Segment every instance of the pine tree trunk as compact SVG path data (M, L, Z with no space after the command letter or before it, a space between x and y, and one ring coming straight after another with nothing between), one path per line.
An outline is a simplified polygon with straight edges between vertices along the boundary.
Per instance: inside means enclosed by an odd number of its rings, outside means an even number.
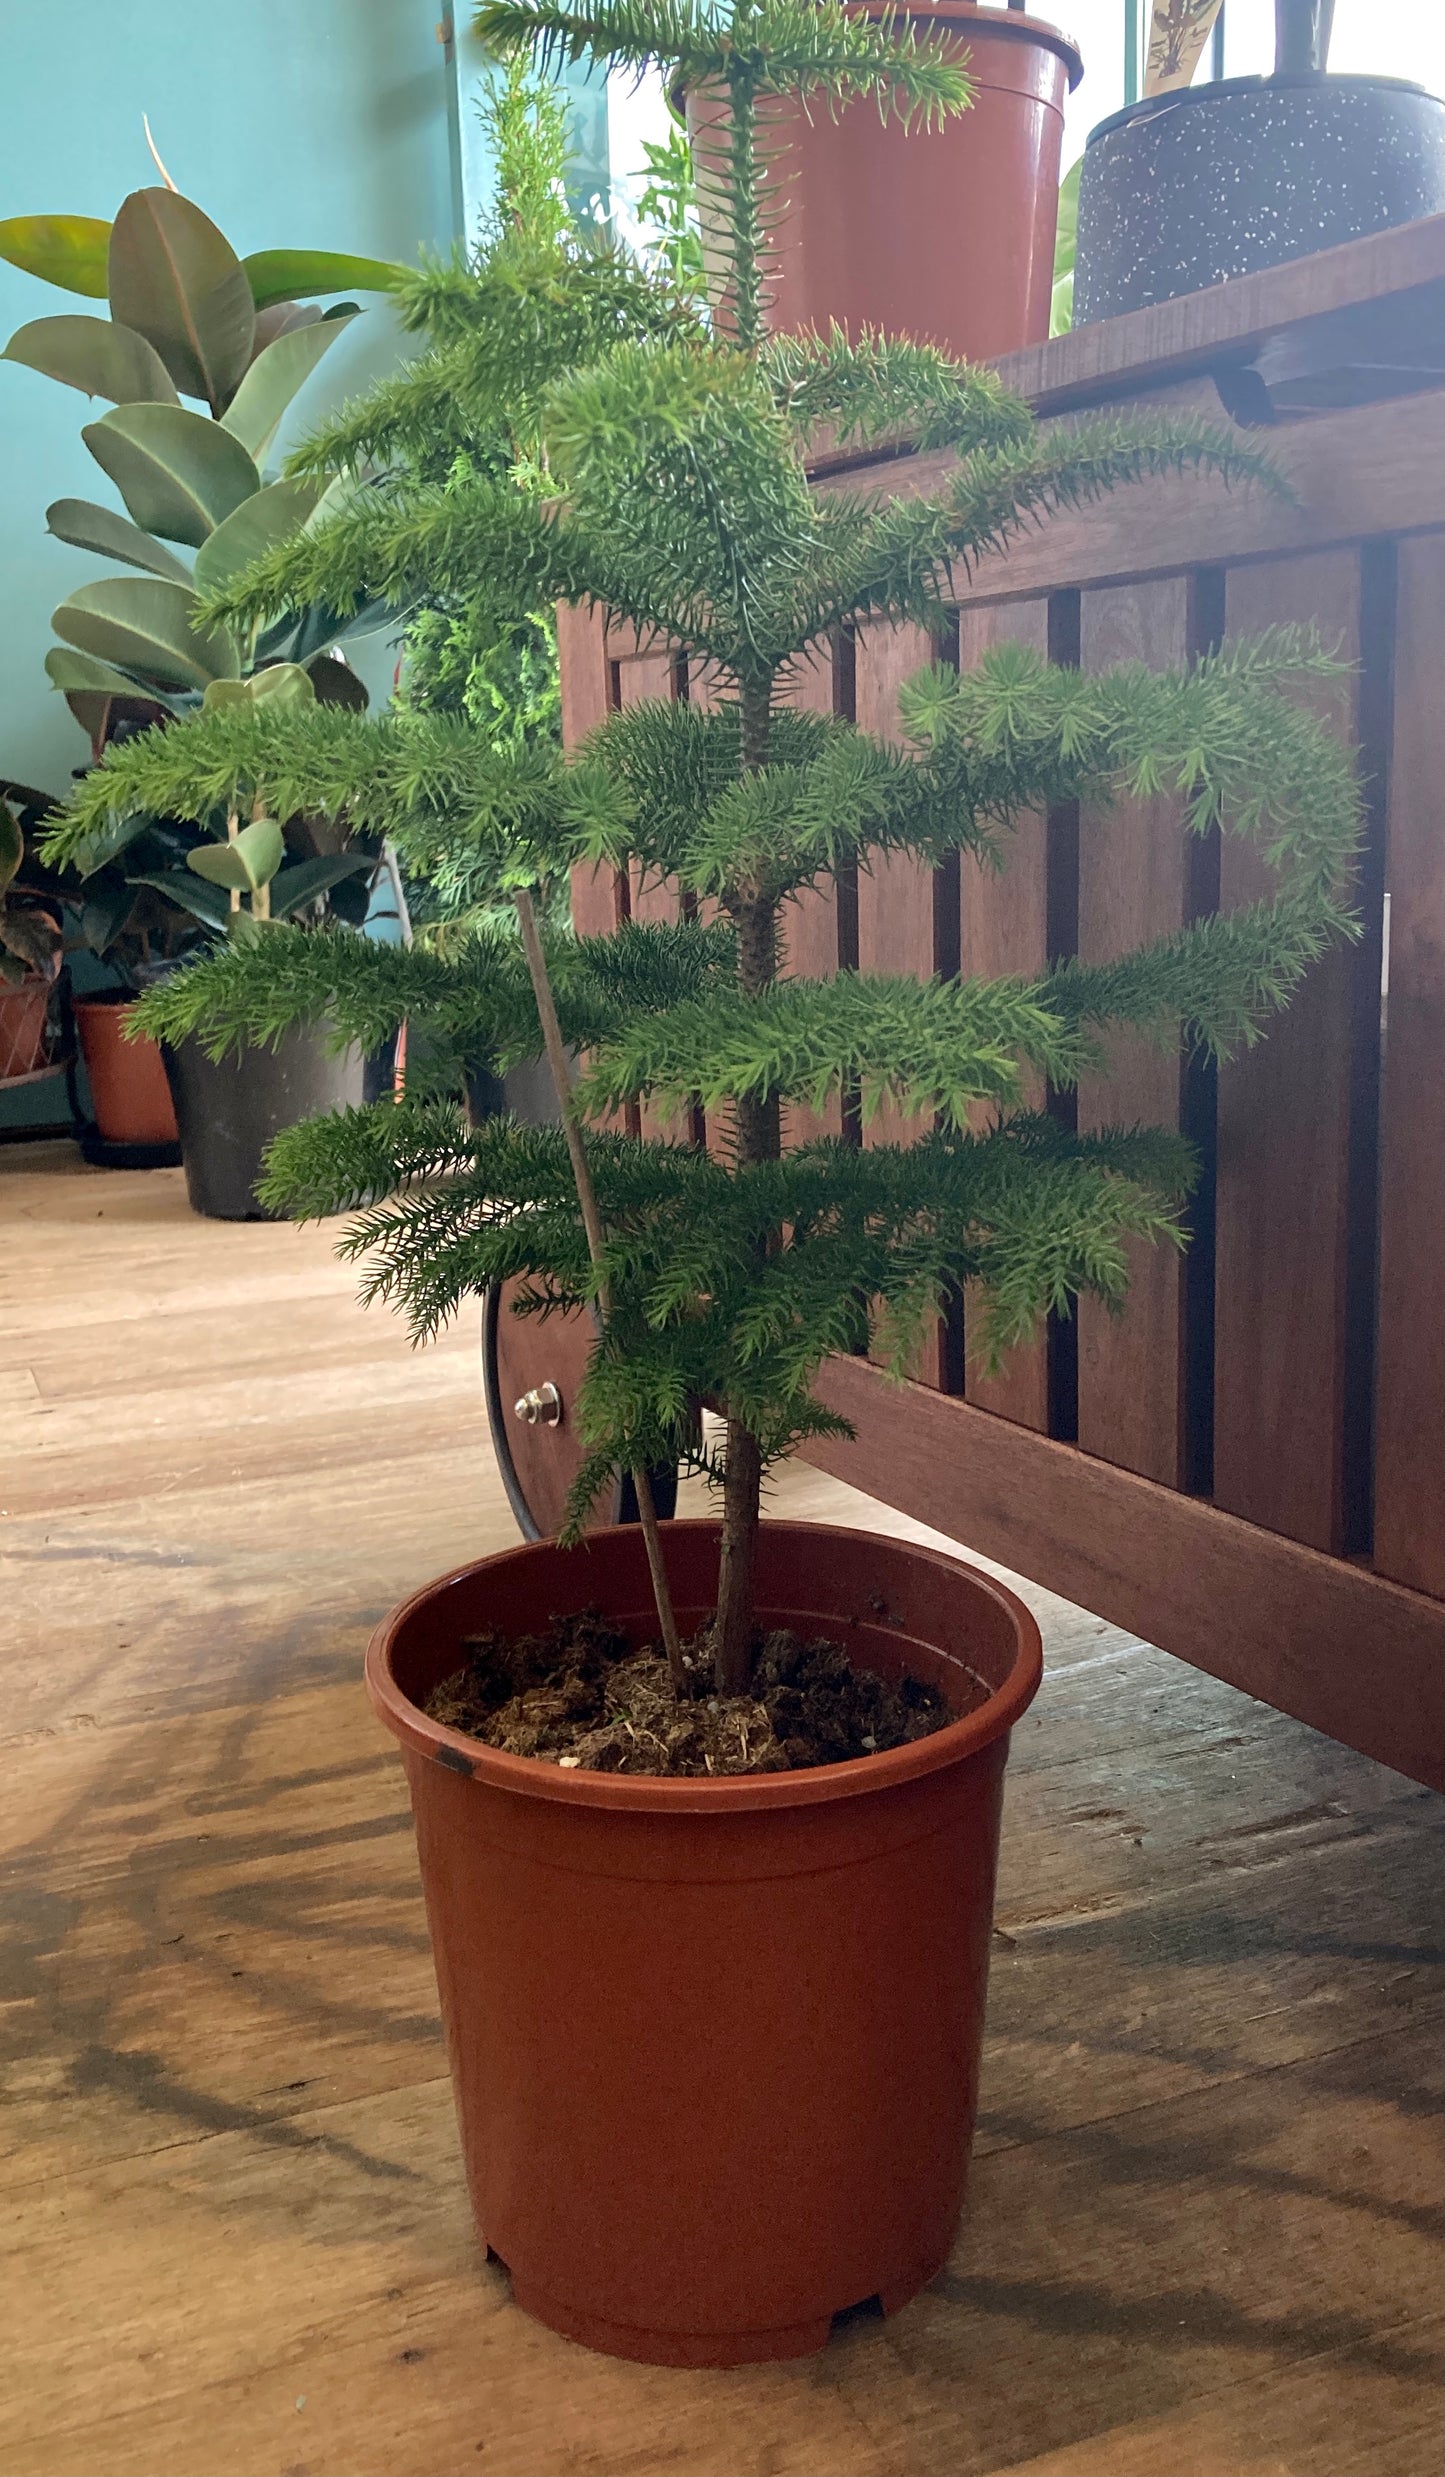
M720 1696L746 1693L750 1679L755 1551L761 1512L762 1457L758 1441L747 1427L730 1418L727 1425L718 1611L714 1639L714 1679ZM737 922L740 987L752 995L766 988L776 976L776 911L771 899L762 898L740 910ZM739 1100L736 1111L736 1158L743 1164L778 1158L780 1151L780 1109L776 1096ZM741 686L740 709L743 771L756 772L768 762L772 685Z

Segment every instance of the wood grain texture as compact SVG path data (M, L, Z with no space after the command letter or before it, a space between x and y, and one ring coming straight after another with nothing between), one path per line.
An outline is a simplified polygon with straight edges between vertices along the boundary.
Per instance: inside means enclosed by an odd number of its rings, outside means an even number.
M611 666L607 655L605 622L600 612L560 603L556 611L563 746L571 750L605 719L611 705ZM625 914L625 899L617 870L609 866L580 863L571 871L571 905L574 924L580 935L610 934Z
M893 1386L864 1361L835 1359L824 1370L819 1395L859 1430L858 1444L810 1443L813 1463L1022 1568L1118 1624L1150 1632L1170 1651L1419 1781L1445 1788L1445 1613L1436 1601L1084 1454L919 1386Z
M1386 831L1386 880L1390 895L1389 990L1381 1098L1379 1276L1375 1426L1374 1559L1380 1570L1416 1587L1445 1595L1445 1242L1442 1238L1442 1181L1445 1177L1445 709L1439 680L1445 637L1445 539L1436 534L1404 543L1399 553L1393 738Z
M839 968L837 895L830 880L803 889L783 907L779 923L782 977L831 978ZM836 702L835 660L831 646L823 646L782 685L779 701L817 714L832 715ZM835 1094L821 1114L796 1101L783 1104L784 1146L793 1146L823 1135L837 1136L842 1130L841 1102Z
M964 2477L1059 2464L1069 2477L1241 2471L1434 2477L1434 2125L1442 1975L1433 1923L1445 1814L1420 1791L1030 1584L1051 1675L1014 1737L979 2138L967 2214L945 2276L891 2325L860 2317L809 2363L686 2375L595 2358L525 2320L475 2246L465 2204L401 1767L361 1693L360 1656L375 1616L431 1573L514 1542L483 1426L473 1326L416 1356L393 1320L357 1309L329 1229L200 1223L187 1213L180 1173L92 1174L62 1145L1 1159L4 1401L30 1405L17 1432L28 1510L7 1525L5 1890L0 1937L7 2068L0 2131L8 2359L0 2407L2 2477L419 2477L490 2468L510 2477ZM938 1539L799 1464L780 1475L779 1511ZM451 1372L447 1434L434 1434L429 1358ZM316 1418L313 1379L351 1377ZM1324 2406L1337 2416L1341 2457L1326 2454Z
M1078 1303L1078 1444L1169 1486L1183 1477L1183 1270L1174 1248L1129 1241L1131 1285L1122 1317L1085 1297ZM1189 856L1177 800L1159 798L1118 802L1103 813L1083 812L1080 819L1078 912L1080 960L1102 963L1178 931L1188 914ZM1189 584L1183 576L1087 593L1081 600L1081 661L1086 672L1135 661L1157 669L1181 666L1189 656ZM1181 1061L1139 1036L1117 1035L1110 1043L1107 1075L1084 1077L1077 1094L1080 1131L1138 1123L1176 1129L1180 1123Z
M1445 215L1375 234L1177 299L1077 329L1058 339L1006 356L995 365L1003 381L1044 412L1151 386L1163 377L1223 360L1246 362L1268 337L1345 306L1423 287L1445 286ZM1426 300L1421 313L1428 319L1433 304Z
M1216 1197L1214 1496L1220 1507L1325 1551L1343 1547L1345 1332L1350 1060L1354 1008L1365 1002L1356 952L1336 949L1313 967L1285 1013L1269 1022L1263 1042L1220 1068ZM1360 568L1354 552L1336 551L1229 572L1225 613L1231 635L1250 635L1279 622L1316 623L1323 640L1351 662L1359 652ZM1221 850L1220 908L1227 913L1268 893L1272 878L1256 847L1226 833ZM1357 735L1355 682L1345 678L1315 700L1347 738Z
M1034 976L1048 964L1048 831L1046 814L1036 811L1020 818L1006 840L1006 865L1001 873L964 853L960 865L960 972L965 977ZM969 1296L964 1290L965 1396L980 1407L1044 1432L1049 1424L1048 1345L1043 1335L1016 1348L996 1375L968 1362ZM983 655L1002 643L1017 642L1044 656L1048 651L1048 601L1046 596L1025 602L970 604L960 611L958 657L960 672L974 668ZM1045 1098L1042 1079L1030 1076L1022 1094L1027 1107L1040 1108Z
M1086 509L1054 515L1023 530L1006 548L981 554L961 601L1121 582L1215 561L1266 558L1445 523L1445 393L1438 391L1323 416L1269 433L1271 458L1291 484L1295 505L1256 486L1229 487L1208 475L1151 481L1117 490ZM872 478L892 497L932 492L955 465L951 455L929 452L878 468ZM849 473L836 485L856 491L860 476Z

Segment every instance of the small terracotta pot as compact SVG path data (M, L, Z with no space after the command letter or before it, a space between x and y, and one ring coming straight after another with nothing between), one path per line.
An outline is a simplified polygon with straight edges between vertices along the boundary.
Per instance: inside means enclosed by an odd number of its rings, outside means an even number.
M48 1009L54 984L53 976L29 973L17 983L0 978L0 1083L38 1072L46 1063Z
M481 1626L527 1631L554 1614L595 1604L639 1643L654 1631L641 1531L613 1528L571 1552L540 1542L456 1571L404 1603L374 1634L366 1667L372 1703L404 1748L467 2175L480 2232L510 2273L516 2302L552 2328L611 2354L653 2363L720 2365L799 2355L823 2346L836 2312L875 2297L892 2312L941 2269L956 2233L974 2121L1003 1775L1010 1727L1038 1689L1042 1652L1035 1622L1016 1598L985 1573L927 1549L847 1531L780 1522L763 1525L757 1560L759 1624L831 1634L876 1671L924 1678L964 1705L977 1675L993 1689L987 1703L916 1746L809 1771L703 1781L592 1774L503 1754L429 1720L418 1707ZM668 1569L684 1634L716 1602L718 1525L664 1525Z
M179 1143L179 1132L160 1048L152 1039L128 1040L123 1036L132 1000L122 992L76 1000L74 1006L79 1042L87 1072L96 1130L105 1143L126 1146L159 1146Z
M896 13L921 36L949 35L967 47L976 96L968 111L932 131L881 120L876 101L861 99L832 115L825 100L767 99L760 108L770 187L779 203L770 217L770 326L784 333L839 323L855 341L865 327L940 345L959 357L983 361L1048 337L1065 94L1082 76L1081 56L1068 38L1040 20L965 0L929 0ZM687 95L688 128L707 159L707 133L728 122L727 96L707 91ZM882 16L886 0L862 0L860 15Z

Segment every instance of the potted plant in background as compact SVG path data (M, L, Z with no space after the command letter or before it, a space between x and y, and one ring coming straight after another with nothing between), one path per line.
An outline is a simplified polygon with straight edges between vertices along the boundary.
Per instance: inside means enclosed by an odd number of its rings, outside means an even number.
M231 631L198 625L199 599L267 545L297 529L326 497L326 480L267 479L266 461L291 402L359 310L345 299L326 310L295 297L304 290L391 289L400 271L389 263L329 252L271 250L242 259L196 204L168 186L132 192L111 222L71 216L25 216L0 225L0 253L43 279L107 304L109 315L65 314L32 320L11 337L3 356L113 406L82 429L87 449L119 493L125 513L89 500L58 500L47 511L48 530L62 541L120 563L126 571L77 588L57 609L46 667L99 754L116 736L193 709L213 686L238 689L299 666L322 701L365 703L365 688L338 652L338 640L379 618L374 610L344 621L322 606L291 614L280 629ZM182 1048L163 1064L154 1043L125 1044L120 1036L138 977L165 967L228 916L228 897L186 864L211 836L139 811L68 860L86 881L76 895L84 945L120 972L121 990L87 993L74 1007L95 1119L81 1136L89 1157L107 1166L135 1166L178 1141L167 1076L176 1087L194 1209L227 1217L252 1214L260 1153L291 1107L323 1107L361 1095L355 1060L339 1066L309 1039L286 1061L246 1062L228 1073L221 1116L211 1063ZM359 919L377 856L342 853L329 822L286 820L289 859L307 874L282 889L286 906Z
M1074 325L1088 323L1183 294L1445 209L1445 102L1403 79L1326 74L1333 0L1275 0L1276 48L1273 75L1187 84L1218 0L1154 0L1148 89L1143 99L1100 123L1088 137L1079 196Z
M698 11L677 54L675 93L684 98L698 174L704 234L719 284L728 265L726 169L734 107L760 116L765 132L762 203L772 258L769 319L781 332L838 325L856 341L871 327L933 341L958 356L990 359L1049 335L1064 98L1084 73L1080 54L1066 35L1017 9L974 5L974 0L867 0L855 18L965 74L970 107L964 121L925 90L906 114L880 113L873 98L841 89L821 109L771 87L766 67L739 47L721 68L708 12Z
M591 1454L574 1493L574 1523L609 1475L689 1454L698 1399L724 1414L720 1522L641 1527L489 1558L421 1592L378 1631L368 1663L373 1699L404 1748L477 2221L526 2308L590 2344L662 2363L738 2362L821 2346L835 2312L872 2296L892 2311L940 2268L954 2237L971 2139L1004 1752L1039 1677L1039 1638L1024 1608L981 1571L905 1544L759 1519L764 1474L798 1439L838 1425L812 1389L825 1357L872 1343L902 1368L954 1284L969 1280L974 1348L1001 1349L1082 1289L1121 1296L1129 1237L1177 1238L1190 1157L1176 1137L1127 1128L1083 1138L1020 1105L1025 1069L1067 1087L1121 1026L1178 1030L1221 1053L1247 1039L1346 922L1357 805L1349 756L1283 691L1322 658L1279 636L1173 674L1078 675L1006 647L970 676L930 669L906 693L902 749L790 703L800 670L833 630L875 619L943 620L952 568L1044 516L1150 472L1267 476L1248 449L1199 429L1094 424L1046 437L992 378L911 343L764 336L756 133L738 116L728 217L730 336L664 332L539 379L538 333L575 338L590 268L442 294L498 386L529 387L551 487L545 500L480 479L346 511L233 581L210 615L236 625L327 595L445 591L485 565L528 596L590 601L703 662L721 702L641 705L613 717L574 763L498 750L444 718L214 710L113 751L77 794L71 830L95 832L113 806L269 796L419 845L468 836L477 872L516 904L522 952L421 954L262 927L150 995L142 1019L225 1047L317 1021L364 1039L403 1019L552 1063L561 1125L481 1124L424 1094L292 1129L272 1148L269 1196L292 1212L358 1211L346 1245L423 1336L478 1289L520 1275L533 1313L586 1302L600 1327L580 1413ZM1094 971L1064 964L1034 981L779 980L792 896L880 852L1005 854L1010 822L1044 802L1177 788L1190 826L1255 833L1277 867L1276 898ZM806 13L740 4L713 29L782 91L958 101L950 59L825 4ZM569 944L539 929L536 895L582 857L664 873L715 915ZM673 66L673 19L633 5L583 13L495 0L480 22L494 42ZM811 445L902 432L958 458L932 494L890 501L809 490ZM916 1145L781 1144L782 1105L845 1090L932 1116ZM373 458L406 426L448 425L446 371L425 362L351 417L350 453ZM629 1137L616 1114L639 1101L701 1104L715 1149Z
M55 993L64 945L61 911L43 872L39 881L27 866L28 848L25 822L49 805L44 795L30 793L25 786L8 782L0 787L0 1084L27 1079L47 1070Z

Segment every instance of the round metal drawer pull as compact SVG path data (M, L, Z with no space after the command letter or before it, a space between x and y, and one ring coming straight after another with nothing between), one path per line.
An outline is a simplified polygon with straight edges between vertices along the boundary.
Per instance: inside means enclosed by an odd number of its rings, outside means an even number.
M546 1381L522 1395L514 1403L514 1415L528 1425L556 1426L561 1423L563 1412L562 1398L555 1384Z

